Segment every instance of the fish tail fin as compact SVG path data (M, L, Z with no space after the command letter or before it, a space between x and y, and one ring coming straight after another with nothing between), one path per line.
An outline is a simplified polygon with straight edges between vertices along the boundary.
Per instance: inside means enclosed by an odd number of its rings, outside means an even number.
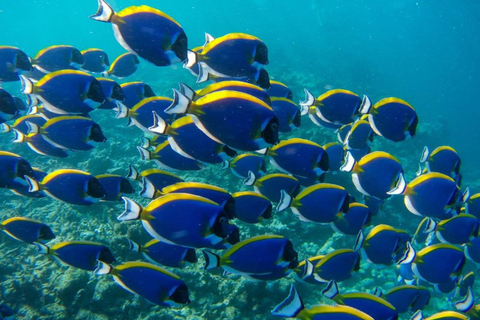
M362 114L366 114L369 113L370 109L371 109L372 105L370 98L366 95L364 95L362 99L362 102L360 106L359 107L358 112Z
M213 74L214 70L204 62L199 62L198 65L198 72L197 83L205 82L206 81L211 80L215 77L214 76Z
M410 319L411 320L421 320L425 319L423 317L422 311L420 310L419 310L418 311L414 313Z
M400 173L395 187L391 190L387 192L387 194L392 195L400 195L404 193L406 189L407 185L405 178L403 173Z
M145 137L142 137L141 140L142 143L141 146L142 147L146 149L150 148L151 146L152 148L152 141Z
M37 134L40 132L40 129L38 125L34 123L27 121L26 123L28 130L28 134L32 133Z
M29 94L26 99L27 99L27 105L28 109L27 114L33 114L38 113L38 108L34 108L39 104L38 98L37 100L36 96Z
M142 160L151 160L152 158L151 152L143 147L137 146L137 149L139 152Z
M470 199L470 195L471 195L469 187L467 187L463 193L462 196L462 200L460 200L464 203L467 203Z
M150 180L144 177L142 177L142 189L140 192L140 196L149 199L154 199L156 194L157 190L153 184Z
M198 61L199 56L198 53L192 50L187 50L187 60L184 64L185 69L186 68L190 68L195 65Z
M107 2L103 0L98 0L98 7L97 12L93 15L90 16L90 18L97 21L106 22L108 23L111 22L112 18L115 14L115 12Z
M360 230L357 236L353 250L356 252L358 252L362 247L365 239L364 234L362 230Z
M460 300L455 302L455 308L460 311L465 313L469 311L474 305L475 304L475 300L473 294L472 288L471 285L468 289L467 294L464 298Z
M118 101L116 103L117 107L113 109L118 113L116 113L115 118L118 119L128 117L129 112L128 112L129 110L124 104Z
M247 178L244 180L243 184L249 186L253 186L257 178L253 172L249 170Z
M304 280L310 279L313 275L314 271L314 266L310 260L306 259L305 262L304 271L302 275L301 279Z
M49 247L46 245L42 243L36 242L33 243L37 246L38 253L43 254L48 254L49 252Z
M158 134L165 135L167 132L169 126L167 122L160 116L154 111L152 111L154 121L152 126L148 128L151 131Z
M402 258L397 262L397 265L405 264L409 264L413 262L416 256L416 253L410 242L407 242L407 249L404 254Z
M376 297L381 297L383 294L382 289L380 287L376 286L374 289L373 295L378 296Z
M205 263L204 270L209 270L217 268L220 266L220 256L207 250L203 250L204 257L205 259Z
M290 206L292 202L292 196L285 191L286 190L281 190L281 195L280 200L276 208L276 212L280 212L285 210L290 207Z
M110 274L112 272L113 268L108 264L99 260L98 261L98 265L96 269L94 271L95 274L100 275Z
M311 106L312 107L314 105L316 100L312 93L307 89L306 88L304 89L305 95L305 99L298 104L300 105L302 112L301 110L302 115L303 115L307 114Z
M28 192L36 192L42 189L39 182L30 177L25 175L26 176L24 176L27 181L29 188Z
M2 123L1 125L0 123L0 133L6 133L11 131L11 127L7 124L6 123Z
M191 100L194 100L196 96L196 93L191 87L184 83L180 82L179 84L180 92L184 95Z
M129 171L126 177L133 180L137 180L139 176L139 173L137 169L131 164L129 166Z
M322 294L326 297L330 299L333 299L339 292L337 283L333 280L332 279L322 291Z
M142 211L142 207L136 202L133 200L126 197L121 197L124 201L125 207L125 209L123 213L117 217L118 220L123 221L133 220L140 219Z
M141 246L136 242L130 239L128 239L129 243L129 250L131 250L136 252L140 252L141 250Z
M173 89L174 93L174 100L171 105L167 108L166 108L164 112L168 114L186 114L192 102L188 97L179 91L175 89Z
M426 162L428 159L430 155L430 152L428 146L425 146L423 149L421 156L419 160L422 164Z
M31 80L26 77L22 75L19 75L20 81L21 79L21 84L23 93L29 95L33 93L34 89L34 84Z
M14 133L14 137L12 141L14 143L20 143L25 142L26 138L26 136L22 133L15 129L13 129Z
M347 152L345 156L344 163L340 168L341 171L352 172L354 168L355 164L355 159L352 154L348 151Z
M101 72L101 77L108 78L110 74L109 70L108 70Z
M290 290L290 292L286 299L278 305L271 311L272 315L291 318L295 317L305 308L303 302L294 285L292 283Z
M230 166L230 162L228 160L224 160L222 163L221 168L224 169L228 169Z

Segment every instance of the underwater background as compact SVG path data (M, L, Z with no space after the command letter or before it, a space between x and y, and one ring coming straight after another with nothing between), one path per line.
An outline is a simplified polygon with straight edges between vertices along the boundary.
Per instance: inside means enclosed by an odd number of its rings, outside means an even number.
M203 45L205 31L216 37L232 32L242 32L256 35L268 45L270 62L267 67L271 79L283 82L293 91L293 102L303 100L303 88L308 88L316 97L330 88L344 88L360 94L368 94L373 102L392 96L404 99L414 107L420 119L415 138L398 143L376 138L371 149L387 151L401 161L408 182L414 178L422 148L427 144L431 150L443 144L456 148L462 159L463 186L469 186L473 194L480 191L478 158L480 103L480 62L480 1L402 1L359 0L301 1L234 0L226 1L135 1L119 0L108 2L116 11L131 5L146 4L164 11L181 24L187 34L190 48ZM103 277L62 265L53 259L37 253L34 246L27 246L1 234L0 247L0 302L12 306L18 319L275 319L269 311L286 297L293 276L270 282L248 280L236 275L222 276L221 270L203 271L203 260L182 270L174 270L189 285L192 303L185 307L161 308L123 290L108 277ZM44 47L57 44L69 44L79 49L100 48L107 52L111 60L125 51L115 40L110 26L88 19L98 9L96 0L68 1L24 1L2 0L0 4L0 44L18 47L31 56ZM119 222L116 218L123 210L123 203L101 203L88 207L74 206L48 198L32 199L20 197L2 188L0 202L0 221L15 216L23 216L42 221L54 230L58 241L71 240L97 241L108 245L120 262L142 260L142 255L128 250L128 238L143 243L151 239L138 222ZM10 134L0 134L1 150L19 153L33 165L49 172L61 168L73 168L87 171L95 175L106 173L127 175L129 163L142 170L155 167L154 163L141 160L136 149L142 134L136 127L125 128L126 120L113 120L113 113L99 112L91 115L100 124L108 140L91 151L76 153L64 160L40 156L23 144L12 144ZM242 240L260 234L280 234L291 239L301 259L318 254L325 254L338 248L352 248L356 237L337 234L328 226L301 222L289 212L283 212L259 225L239 224ZM170 97L178 82L184 82L195 88L202 88L181 64L159 68L143 60L135 74L118 82L141 80L149 84L157 95ZM381 267L362 261L361 269L350 279L339 284L341 291L372 291L376 285L387 291L397 284L396 266ZM384 223L413 233L421 219L407 211L400 196L386 202L379 214L372 219L371 226ZM210 183L234 192L249 189L228 171L211 165L198 173L177 173L186 180ZM333 131L317 127L304 117L301 127L282 139L294 136L312 140L322 145L337 139ZM322 287L296 283L307 306L330 302L321 295ZM432 292L432 300L423 313L430 314L443 310L455 310L445 295ZM346 186L350 193L359 197L348 173L340 173L325 180ZM20 96L20 83L6 83L3 87L13 94ZM133 196L143 204L149 203L138 196ZM467 265L466 269L476 270L475 265ZM402 314L404 320L411 314Z

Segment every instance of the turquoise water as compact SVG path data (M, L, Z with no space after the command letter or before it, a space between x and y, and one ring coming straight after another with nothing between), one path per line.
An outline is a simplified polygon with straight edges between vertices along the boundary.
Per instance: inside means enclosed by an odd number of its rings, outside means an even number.
M469 186L474 193L479 192L478 142L480 134L477 128L480 115L478 93L480 74L478 55L480 51L480 4L476 1L294 1L147 1L141 2L116 0L109 2L116 11L131 5L147 4L164 11L180 23L187 34L190 48L204 44L204 31L216 37L232 32L245 32L261 38L268 46L270 64L266 67L272 79L285 83L293 90L293 101L303 100L303 88L308 88L316 97L330 88L344 88L360 94L368 94L374 102L391 95L406 100L416 109L420 120L416 137L398 144L378 138L372 146L374 150L384 150L396 156L402 164L408 181L413 178L423 146L450 145L458 151L462 160L463 186ZM37 254L34 247L24 245L2 235L0 245L0 303L7 303L17 312L17 319L273 319L269 311L287 296L289 284L294 282L291 276L272 282L249 281L237 276L222 276L220 271L204 272L202 262L177 272L189 285L192 302L188 307L167 309L155 306L121 289L108 277L102 277L60 265L57 261ZM88 19L97 9L97 1L21 1L3 0L0 6L0 45L17 46L32 57L43 47L58 44L69 44L79 49L100 48L107 52L111 61L125 50L115 41L110 25ZM127 237L143 243L150 239L138 222L118 222L115 217L123 211L123 203L101 203L85 208L61 203L50 198L38 199L22 198L2 189L0 220L19 215L37 219L50 225L59 240L90 240L108 244L120 262L140 260L141 256L128 250ZM125 120L112 120L112 113L103 112L92 116L101 124L108 141L89 152L78 152L66 159L56 159L39 156L24 145L13 145L9 134L0 135L1 149L22 155L33 165L49 172L61 168L76 168L98 175L106 172L125 175L131 162L143 170L155 166L140 159L136 150L142 134L137 128L125 128ZM317 254L325 254L335 249L352 247L355 238L334 233L329 226L303 223L284 211L261 225L248 226L239 223L243 239L259 234L278 233L290 238L302 259ZM142 60L139 70L132 76L119 82L142 80L151 85L156 94L169 97L180 81L199 88L191 74L180 65L161 68ZM395 286L397 273L394 266L380 267L362 261L362 268L353 278L340 284L341 291L370 290L377 284L386 290ZM386 223L413 233L420 219L405 210L401 197L389 200L371 225ZM200 172L179 174L187 180L208 182L225 188L231 192L248 189L229 172L213 166ZM337 139L331 130L317 128L305 117L301 128L282 139L292 136L306 138L323 145ZM320 296L321 287L296 284L307 306L328 301ZM454 309L450 301L432 291L433 297L425 314ZM358 195L347 174L341 173L329 181L345 185L352 194ZM18 84L5 84L11 93L20 95Z

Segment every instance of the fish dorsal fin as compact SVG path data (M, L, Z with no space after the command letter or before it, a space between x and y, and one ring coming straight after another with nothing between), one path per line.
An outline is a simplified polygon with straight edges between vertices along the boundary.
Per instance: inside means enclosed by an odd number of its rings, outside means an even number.
M423 150L419 161L421 162L419 163L425 163L427 160L430 154L429 149L426 145Z
M296 316L298 314L304 309L304 305L294 285L291 285L290 292L286 299L278 305L271 311L272 315L291 318Z
M103 0L98 0L98 7L97 12L93 15L90 16L90 18L97 21L106 22L111 22L112 17L115 15L115 12L108 3Z
M280 200L276 208L276 212L281 212L289 208L292 202L292 196L284 190L279 191L281 192Z
M205 33L205 42L203 46L204 47L208 45L208 44L214 40L216 39L211 35L209 33Z

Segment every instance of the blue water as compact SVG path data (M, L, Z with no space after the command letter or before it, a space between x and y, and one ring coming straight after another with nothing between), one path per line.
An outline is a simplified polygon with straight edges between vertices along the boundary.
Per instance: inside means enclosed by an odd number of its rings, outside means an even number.
M190 48L203 45L205 31L216 37L232 32L245 32L261 38L268 46L270 64L266 67L272 79L284 82L293 90L294 101L303 100L303 88L308 88L316 97L330 88L344 88L360 94L368 94L374 102L391 95L406 100L416 109L420 120L416 138L397 144L383 140L374 146L393 153L401 160L409 180L413 177L422 148L427 143L431 149L441 145L451 145L461 155L464 186L470 186L474 193L480 191L478 162L480 65L477 60L480 49L480 2L472 0L446 1L315 0L293 1L242 0L166 1L117 1L109 2L117 11L131 5L147 4L164 11L181 24L187 34ZM249 282L237 277L222 280L220 273L206 274L199 264L181 273L192 285L194 305L168 310L155 307L115 286L111 281L66 268L44 257L38 257L34 248L27 248L2 235L0 248L4 255L0 262L0 302L7 302L16 310L18 319L153 319L160 316L164 319L270 319L269 311L287 295L290 278L272 283ZM0 6L0 45L17 46L32 57L43 47L67 43L79 49L100 48L109 53L110 61L126 51L115 41L111 26L88 18L98 8L95 0L69 1L23 1L3 0ZM102 241L115 247L122 261L141 259L127 250L125 237L149 240L138 223L121 224L114 219L123 209L122 204L106 204L99 207L81 208L59 203L51 199L25 200L2 190L0 220L17 215L28 216L53 224L61 241L77 239ZM65 160L42 158L24 146L11 146L9 137L1 137L2 149L18 153L45 170L73 167L99 174L106 172L126 174L128 164L134 162L144 169L154 165L140 161L135 149L142 134L137 130L123 128L124 122L109 123L104 119L109 141L89 153L79 153ZM306 226L290 216L264 225L244 228L245 234L252 235L277 232L291 237L303 258L332 248L321 248L332 233L328 226ZM142 61L139 70L132 76L119 82L142 80L151 85L158 95L169 96L180 80L200 89L188 71L179 65L161 68ZM413 232L420 219L407 212L401 200L397 198L389 202L373 223L387 223ZM364 263L366 269L340 287L346 291L371 289L373 280L378 274L386 275L389 289L395 282L395 267L377 268ZM231 193L245 187L234 176L209 168L205 172L181 175L190 180L199 179L226 187ZM333 133L316 128L304 117L302 128L294 134L323 144L335 140ZM320 297L318 287L299 286L308 305L318 304ZM444 307L453 311L452 303L445 303L442 296L435 296L427 315ZM333 248L351 247L354 239L336 236ZM19 94L19 84L6 84L12 93ZM318 228L329 231L318 239ZM342 181L351 184L347 176Z

